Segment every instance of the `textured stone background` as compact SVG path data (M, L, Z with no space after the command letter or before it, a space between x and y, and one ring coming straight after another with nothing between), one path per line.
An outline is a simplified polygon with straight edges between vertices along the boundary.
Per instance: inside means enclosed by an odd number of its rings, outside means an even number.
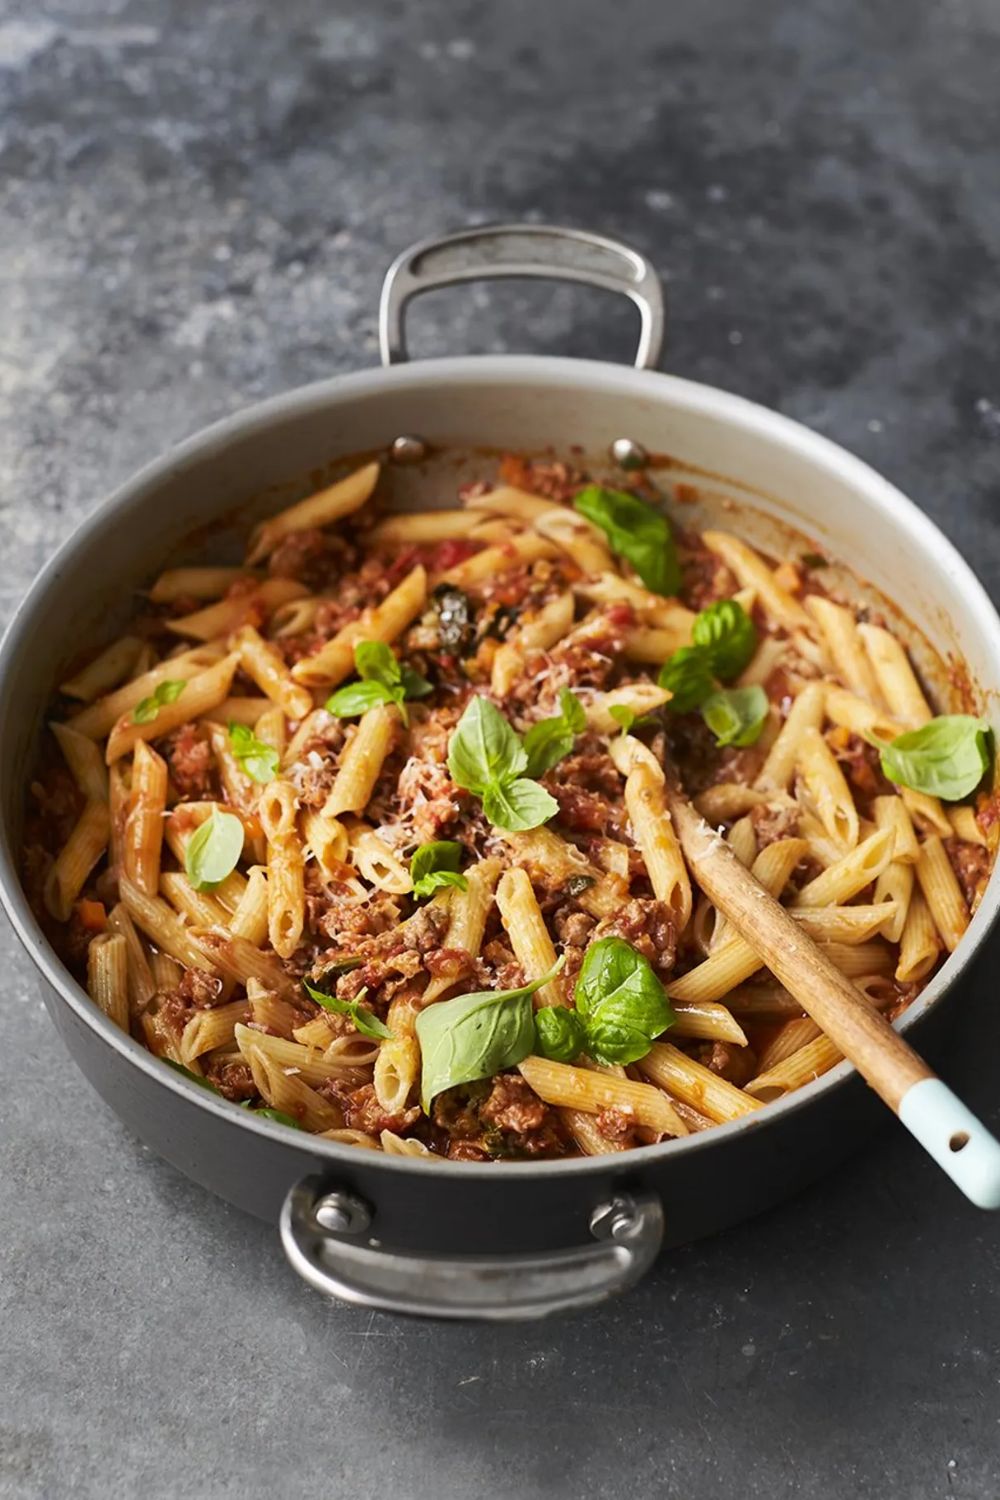
M1000 449L998 106L1000 15L988 0L675 0L502 0L282 0L25 0L0 4L0 430L5 616L56 542L109 488L172 441L259 396L374 361L374 307L383 266L408 240L477 218L546 218L600 228L637 242L670 280L673 304L669 369L746 393L802 419L867 457L924 505L1000 592L995 460ZM0 1032L0 1495L22 1497L406 1496L573 1497L995 1497L1000 1483L996 1225L968 1208L899 1132L886 1128L866 1157L766 1219L670 1257L628 1301L559 1325L500 1329L420 1326L325 1305L287 1272L271 1231L230 1211L144 1152L88 1090L56 1042L25 961L6 932ZM429 298L413 325L422 352L523 347L626 356L632 324L602 297L535 289ZM996 986L987 972L965 1002L946 1070L975 1106L998 1123Z

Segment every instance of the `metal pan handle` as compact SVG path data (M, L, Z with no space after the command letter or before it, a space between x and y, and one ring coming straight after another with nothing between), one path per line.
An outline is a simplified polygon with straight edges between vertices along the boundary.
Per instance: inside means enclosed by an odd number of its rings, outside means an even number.
M560 1251L444 1259L383 1248L367 1236L373 1211L352 1193L332 1186L320 1176L309 1176L291 1188L284 1203L280 1221L281 1238L288 1260L305 1281L322 1293L363 1307L436 1318L506 1321L534 1318L590 1306L627 1289L649 1269L661 1247L664 1225L660 1201L652 1195L620 1196L594 1210L590 1223L594 1243Z
M660 280L650 262L641 253L618 241L576 229L546 225L501 224L481 226L422 241L400 253L387 272L381 294L379 314L380 352L386 366L407 359L404 314L410 300L423 292L463 282L501 278L544 278L576 282L624 294L637 306L642 321L634 366L647 369L656 367L663 342L665 321L664 298Z

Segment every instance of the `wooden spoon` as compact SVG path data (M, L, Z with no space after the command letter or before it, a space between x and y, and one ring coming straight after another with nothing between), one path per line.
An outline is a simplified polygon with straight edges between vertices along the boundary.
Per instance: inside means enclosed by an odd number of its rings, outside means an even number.
M988 1209L1000 1209L1000 1144L881 1014L866 1003L853 983L842 974L788 913L749 873L714 829L701 817L667 768L667 798L677 838L699 884L716 907L921 1144L973 1203Z

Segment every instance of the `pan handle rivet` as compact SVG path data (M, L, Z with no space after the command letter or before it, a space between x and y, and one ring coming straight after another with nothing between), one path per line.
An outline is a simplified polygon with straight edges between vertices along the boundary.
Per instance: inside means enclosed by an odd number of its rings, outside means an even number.
M318 1224L328 1232L340 1234L361 1234L368 1228L371 1222L371 1211L364 1202L352 1194L341 1191L335 1191L325 1195L317 1201L314 1207L314 1216Z
M404 434L395 438L390 445L389 452L390 459L396 464L413 464L421 461L427 456L428 446L425 440L414 434Z
M643 445L632 439L622 437L614 440L610 446L610 453L614 462L627 471L641 470L647 467L649 463L649 454Z

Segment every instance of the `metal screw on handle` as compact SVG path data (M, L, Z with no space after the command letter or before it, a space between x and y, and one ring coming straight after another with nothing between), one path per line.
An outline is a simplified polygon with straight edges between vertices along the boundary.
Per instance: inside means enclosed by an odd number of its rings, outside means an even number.
M665 323L664 298L660 280L650 262L635 249L612 239L575 229L546 225L505 224L482 226L419 242L396 257L385 278L380 301L379 324L381 359L386 366L407 359L404 316L409 301L427 291L465 282L502 278L542 278L569 281L624 294L634 303L640 313L640 336L634 363L637 368L651 369L656 367L662 347Z
M282 1210L280 1225L282 1244L292 1266L317 1291L356 1305L419 1316L507 1321L532 1318L593 1305L632 1286L652 1264L663 1240L663 1214L659 1200L649 1194L622 1195L596 1207L590 1221L591 1242L568 1249L527 1254L451 1257L395 1251L366 1237L374 1216L368 1205L347 1190L332 1187L318 1177L308 1177L291 1188Z

